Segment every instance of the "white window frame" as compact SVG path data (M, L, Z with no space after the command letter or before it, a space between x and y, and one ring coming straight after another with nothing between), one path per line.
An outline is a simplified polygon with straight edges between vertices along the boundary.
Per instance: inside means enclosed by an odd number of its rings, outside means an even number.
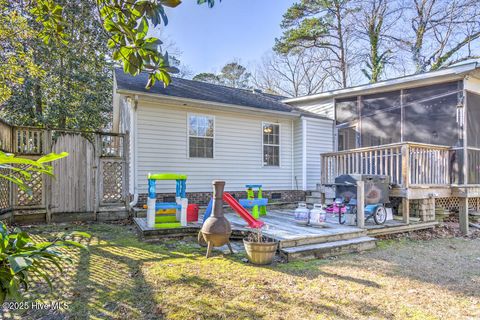
M282 141L281 136L281 130L282 128L280 123L276 122L266 121L262 121L261 130L261 134L262 150L261 159L262 167L271 168L280 168L282 163L281 158L281 147ZM265 144L264 141L264 133L263 131L264 125L277 125L279 129L278 128L279 136L279 141L278 145L276 144ZM266 165L264 161L264 146L278 146L279 153L278 156L279 161L278 165Z
M207 114L193 113L187 113L186 121L187 123L186 138L187 146L187 158L190 159L213 159L215 158L215 154L216 126L216 120L214 115ZM190 135L190 117L193 116L211 118L213 121L213 136L211 137L204 137L194 136ZM211 158L209 157L191 157L190 154L190 137L213 139L213 144L212 142L213 149L213 153Z

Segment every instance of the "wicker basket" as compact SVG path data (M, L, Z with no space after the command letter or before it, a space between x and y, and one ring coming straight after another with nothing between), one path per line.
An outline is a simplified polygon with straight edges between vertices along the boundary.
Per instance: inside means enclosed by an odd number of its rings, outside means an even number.
M274 257L278 246L278 242L254 242L248 241L244 239L243 241L247 256L250 262L254 264L260 265L264 265L272 263Z

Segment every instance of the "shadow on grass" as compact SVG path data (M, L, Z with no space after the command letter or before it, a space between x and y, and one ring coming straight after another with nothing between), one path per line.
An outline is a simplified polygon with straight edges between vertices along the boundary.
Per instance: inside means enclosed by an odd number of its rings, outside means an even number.
M351 258L341 258L341 265L355 269L365 269L369 266L369 262L386 267L379 268L378 272L389 277L401 277L442 287L450 291L473 297L480 297L480 286L477 285L480 278L480 239L472 240L460 238L450 238L448 239L414 240L403 239L399 240L389 240L380 245L380 249Z
M30 319L85 319L90 318L113 319L161 319L165 317L210 319L225 318L262 318L274 313L280 317L288 318L287 313L292 307L308 315L325 314L348 320L357 315L367 318L373 317L394 318L395 314L376 305L374 301L362 301L361 297L354 296L347 301L333 289L314 288L326 282L325 277L333 282L354 284L359 292L365 289L382 290L382 286L377 282L351 274L342 274L342 267L347 266L352 269L367 270L370 259L383 259L395 267L390 270L379 270L382 274L398 276L395 264L400 268L408 253L396 259L389 259L399 251L395 248L382 256L379 250L363 255L347 256L336 261L314 260L260 267L242 262L243 253L232 255L220 253L217 249L211 259L204 259L205 249L184 241L165 241L154 244L139 242L129 227L98 224L93 226L71 227L76 230L88 232L95 236L83 242L90 246L90 251L75 251L71 253L74 264L68 267L65 272L54 280L54 292L49 292L45 285L37 285L30 295L31 299L68 301L70 307L64 310L41 312L28 312L21 318ZM403 275L419 278L425 277L405 270ZM48 227L46 232L56 232L55 227ZM338 273L331 268L338 264ZM416 259L406 265L411 267ZM307 291L301 286L308 286Z

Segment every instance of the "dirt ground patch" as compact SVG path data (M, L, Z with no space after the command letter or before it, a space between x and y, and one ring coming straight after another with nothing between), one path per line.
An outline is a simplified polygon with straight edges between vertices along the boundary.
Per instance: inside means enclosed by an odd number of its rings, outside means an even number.
M480 319L480 239L456 237L432 237L429 241L404 237L379 241L377 248L368 252L329 259L289 263L279 263L266 267L258 267L242 261L245 256L241 253L230 256L216 250L213 258L204 259L205 249L190 241L165 241L156 245L139 242L131 225L86 224L82 225L38 226L32 229L38 234L38 239L47 238L64 229L85 231L94 235L88 242L90 252L75 251L72 255L74 261L63 274L56 277L53 285L57 288L51 293L44 282L34 286L27 300L41 302L56 300L67 302L68 308L57 310L11 310L3 308L3 319L236 319Z

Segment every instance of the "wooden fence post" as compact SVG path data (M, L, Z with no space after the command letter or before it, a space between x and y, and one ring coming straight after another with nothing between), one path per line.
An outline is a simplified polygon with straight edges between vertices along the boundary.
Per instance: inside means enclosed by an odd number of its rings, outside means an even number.
M359 180L358 182L357 180L357 227L362 228L364 228L365 220L365 212L364 214L365 207L365 203L364 198L365 190L364 181Z
M463 235L467 235L469 232L468 203L468 198L466 197L460 197L459 200L459 217L460 229Z
M101 171L100 165L101 167L100 159L102 152L102 148L101 137L99 133L95 133L94 138L94 162L93 166L94 174L94 192L95 196L94 203L94 220L97 220L98 213L100 205L101 199Z
M402 211L403 221L404 223L409 224L410 210L410 202L408 198L407 197L403 197L405 198L402 198L402 207L403 213Z
M45 203L46 213L46 222L51 223L52 218L52 214L51 210L52 206L52 179L49 175L44 175L44 183L43 187ZM52 131L47 129L44 133L44 147L43 154L48 154L52 152Z

